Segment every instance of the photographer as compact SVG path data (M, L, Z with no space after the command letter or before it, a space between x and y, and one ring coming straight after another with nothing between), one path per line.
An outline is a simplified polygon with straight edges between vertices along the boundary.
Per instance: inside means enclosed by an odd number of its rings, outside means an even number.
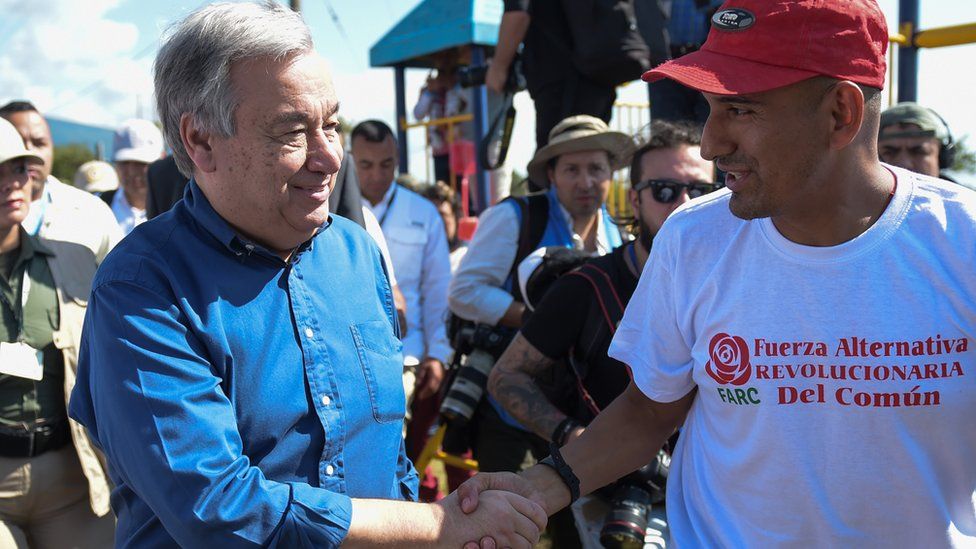
M482 213L478 229L450 285L449 306L456 316L479 324L472 332L478 339L478 349L469 354L466 364L476 368L485 375L520 325L525 308L513 279L514 268L528 253L541 246L575 247L595 255L607 254L622 243L619 232L604 207L613 171L626 164L632 144L628 135L612 131L600 120L587 116L576 116L564 120L553 129L549 144L538 151L528 166L529 174L552 183L548 191L504 201ZM501 408L480 400L479 394L468 400L469 410L477 406L474 422L477 426L473 449L482 471L517 471L525 463L531 463L529 448L536 439L544 452L543 442L498 413Z
M488 387L491 395L523 426L542 438L561 445L578 436L589 421L627 388L630 377L625 365L606 355L615 328L634 290L649 253L654 236L672 211L690 199L715 190L712 163L702 159L700 153L700 128L657 120L652 124L650 140L638 149L631 161L629 198L634 214L631 224L636 239L605 256L590 260L587 266L560 277L551 286L491 372ZM553 368L568 368L579 381L578 389L568 402L552 402L538 384L540 378L548 377ZM529 287L525 293L535 295Z

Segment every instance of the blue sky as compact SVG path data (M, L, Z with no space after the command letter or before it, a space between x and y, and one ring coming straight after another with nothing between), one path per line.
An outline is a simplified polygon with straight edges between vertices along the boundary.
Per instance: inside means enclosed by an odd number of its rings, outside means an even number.
M150 69L162 30L174 21L207 2L195 0L0 0L0 102L24 98L34 101L43 112L82 122L111 127L132 116L154 118ZM354 121L372 117L394 122L393 77L391 69L369 69L368 49L421 0L302 0L302 10L320 53L331 61L344 116ZM918 100L943 114L956 136L976 135L976 111L970 99L976 78L971 69L976 50L976 44L921 52ZM921 28L976 21L976 2L921 0ZM522 171L534 148L532 104L526 93L518 97L519 117L511 155L513 164ZM410 137L412 172L424 178L420 150L423 134L415 130ZM408 110L413 105L426 72L408 70L407 91ZM635 83L620 89L621 100L647 101L644 85ZM891 28L896 28L897 0L879 0ZM327 7L332 6L346 34L340 33Z

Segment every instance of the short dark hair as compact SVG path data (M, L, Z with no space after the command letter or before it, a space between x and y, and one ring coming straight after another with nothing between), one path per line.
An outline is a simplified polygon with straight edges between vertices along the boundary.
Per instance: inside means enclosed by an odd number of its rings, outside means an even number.
M361 122L354 127L350 135L350 143L357 138L362 138L369 142L378 143L385 141L388 136L396 142L396 138L392 130L386 123L379 120L372 119Z
M630 180L632 187L640 182L641 161L644 155L655 150L673 148L680 146L701 146L702 127L699 125L688 122L679 122L663 120L655 120L648 125L649 134L633 155L630 167Z
M31 102L24 100L16 100L9 102L0 108L0 116L5 117L12 114L20 112L35 112L39 114L38 110Z
M426 198L436 204L444 203L445 202L449 203L457 215L460 207L455 190L442 181L438 180L433 184L421 187L420 193Z

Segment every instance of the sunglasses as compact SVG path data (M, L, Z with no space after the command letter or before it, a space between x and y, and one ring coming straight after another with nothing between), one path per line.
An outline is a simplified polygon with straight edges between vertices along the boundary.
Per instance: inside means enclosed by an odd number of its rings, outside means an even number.
M687 190L689 198L694 199L717 190L722 185L712 182L705 182L699 181L688 183L670 179L650 179L639 182L632 188L639 193L639 192L646 188L651 188L654 200L660 203L667 204L675 202L681 194L682 190Z

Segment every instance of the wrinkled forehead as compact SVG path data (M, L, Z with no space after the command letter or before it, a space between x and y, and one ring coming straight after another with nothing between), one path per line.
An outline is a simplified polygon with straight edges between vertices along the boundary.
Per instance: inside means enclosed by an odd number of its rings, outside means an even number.
M552 161L552 166L579 165L593 163L609 163L610 153L602 149L588 149L586 150L567 152L556 156Z
M285 104L297 101L311 101L331 106L338 103L329 65L322 57L313 52L298 52L284 57L262 56L238 60L232 63L230 69L232 92L238 100L246 96L253 99Z

